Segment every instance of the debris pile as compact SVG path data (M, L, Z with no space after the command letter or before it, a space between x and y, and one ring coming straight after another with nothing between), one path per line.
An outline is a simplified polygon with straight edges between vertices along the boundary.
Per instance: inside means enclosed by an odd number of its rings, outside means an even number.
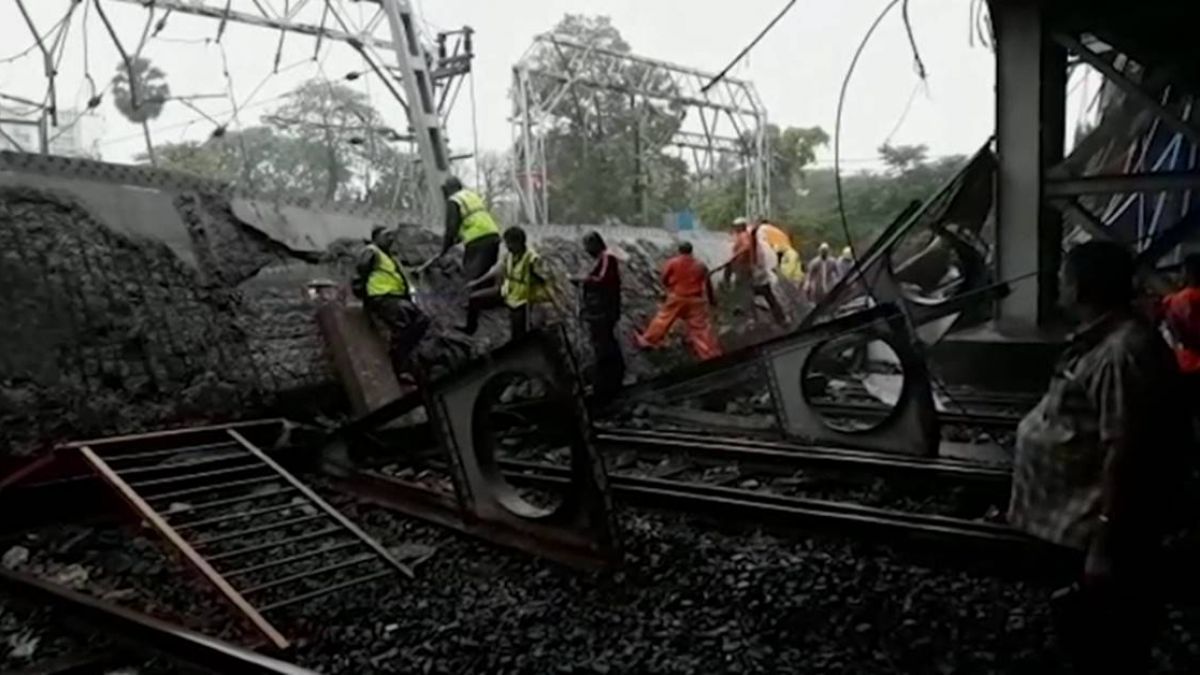
M186 230L188 256L180 255L178 241L135 236L113 228L70 192L5 186L0 191L0 307L5 308L0 333L0 454L31 451L68 438L131 432L197 422L257 417L285 411L294 417L339 408L340 394L304 286L317 278L348 280L359 241L340 240L319 254L294 251L236 218L227 196L190 191L175 192L172 203ZM679 357L661 354L639 357L630 346L633 331L646 323L659 301L658 268L666 253L647 242L611 242L625 253L625 318L619 328L634 377L672 366ZM465 339L451 328L461 322L465 300L456 252L418 282L436 324L427 349L434 353ZM558 280L557 315L569 327L583 361L590 361L585 340L578 340L577 296L565 277L585 271L589 264L578 242L559 239L539 244ZM428 259L439 249L439 236L417 226L400 226L394 249L406 263ZM502 311L486 316L478 335L468 342L473 353L482 353L507 339L507 323Z

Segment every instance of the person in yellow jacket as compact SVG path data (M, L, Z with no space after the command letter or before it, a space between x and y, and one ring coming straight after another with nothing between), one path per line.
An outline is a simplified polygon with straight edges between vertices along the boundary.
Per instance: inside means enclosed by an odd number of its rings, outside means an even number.
M413 301L413 287L403 267L388 251L388 240L386 228L378 226L372 229L370 240L357 259L355 279L351 287L357 297L363 300L365 310L372 320L386 328L389 341L389 352L394 368L401 373L408 370L409 358L429 328L431 320Z
M803 280L803 269L802 258L795 249L788 233L767 219L762 219L760 229L767 244L775 253L777 257L777 274L782 278L794 284L800 284Z
M802 256L793 248L790 247L783 251L780 257L779 273L781 277L799 287L804 282L804 274Z
M491 288L472 292L472 299L484 308L501 304L508 308L510 319L510 337L513 341L524 336L533 324L535 309L551 300L549 279L543 260L538 252L528 245L525 231L519 227L510 227L503 232L503 240L507 251L495 265L482 276L468 284L469 289L478 289L486 284L492 284ZM501 285L495 287L497 280Z
M463 245L462 269L468 287L495 266L499 257L500 243L500 228L483 199L477 192L465 188L459 178L451 176L442 186L442 192L447 201L445 205L445 223L442 248L439 254L425 263L418 270L419 274L459 244ZM458 328L470 336L477 330L479 314L483 308L480 303L469 299L465 324Z

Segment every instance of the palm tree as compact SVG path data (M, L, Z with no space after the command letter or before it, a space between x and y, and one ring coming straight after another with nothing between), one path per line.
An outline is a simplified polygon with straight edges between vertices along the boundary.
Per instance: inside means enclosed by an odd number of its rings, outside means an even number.
M128 67L120 63L112 81L115 106L130 121L142 125L148 156L153 167L158 165L152 142L148 122L159 116L170 93L169 85L165 82L165 73L151 64L149 60L141 57L133 57L128 63Z

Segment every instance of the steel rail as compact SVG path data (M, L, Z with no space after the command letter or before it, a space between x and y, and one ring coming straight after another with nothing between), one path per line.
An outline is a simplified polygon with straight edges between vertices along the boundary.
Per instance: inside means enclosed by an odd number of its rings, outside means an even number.
M171 660L214 673L236 673L250 675L311 675L315 672L134 611L99 600L32 576L0 568L0 588L38 606L52 608L65 622L77 625L77 630L103 633L111 636L138 652L151 652L164 655Z
M1017 415L970 410L964 411L937 411L938 420L945 424L981 426L1003 428L1015 428L1019 424L1021 417ZM891 412L892 408L853 403L822 403L814 407L825 416L842 416L858 418L878 417L883 418Z
M778 469L796 469L804 467L815 467L845 470L849 469L880 473L904 473L920 476L989 483L1001 485L1010 481L1010 471L1005 468L956 459L919 457L903 455L888 455L871 451L808 446L783 442L726 437L687 432L653 431L611 428L598 431L594 440L602 447L609 449L622 448L671 454L676 453L713 460L729 461Z
M721 517L742 516L756 523L771 521L779 524L829 526L841 532L847 529L866 530L879 534L944 538L973 543L1037 548L1044 545L1003 525L911 512L896 511L857 504L795 497L701 483L615 474L610 474L609 482L617 497L643 506L676 509ZM565 470L559 467L529 462L501 461L507 479L513 482L552 490L566 485Z

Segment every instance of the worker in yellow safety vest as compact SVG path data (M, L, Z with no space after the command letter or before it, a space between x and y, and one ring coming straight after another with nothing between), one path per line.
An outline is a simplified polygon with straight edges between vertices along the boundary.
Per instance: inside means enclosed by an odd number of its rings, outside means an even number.
M482 276L467 285L472 289L482 289L472 292L472 300L484 308L502 305L508 307L510 318L510 337L514 340L524 336L534 323L539 306L551 300L549 278L542 259L538 252L528 245L526 233L519 226L504 230L503 239L507 251L497 263ZM499 280L499 286L494 285Z
M358 257L355 278L352 288L356 296L363 300L365 310L374 321L386 329L389 340L389 351L394 368L401 374L409 369L409 357L430 327L430 319L413 301L413 287L401 264L387 250L388 239L386 227L376 227L372 229L370 240Z
M465 188L459 179L452 176L446 180L441 189L445 198L445 226L441 253L418 268L418 273L423 273L425 269L443 256L458 244L463 244L462 270L468 286L488 272L498 262L500 247L500 231L497 223L483 199L477 192ZM478 326L479 313L483 309L478 302L468 300L466 323L458 328L469 335L474 334Z
M767 244L776 254L778 263L777 272L779 277L794 284L800 284L803 280L803 265L801 256L795 249L788 233L769 220L763 219L759 227Z

